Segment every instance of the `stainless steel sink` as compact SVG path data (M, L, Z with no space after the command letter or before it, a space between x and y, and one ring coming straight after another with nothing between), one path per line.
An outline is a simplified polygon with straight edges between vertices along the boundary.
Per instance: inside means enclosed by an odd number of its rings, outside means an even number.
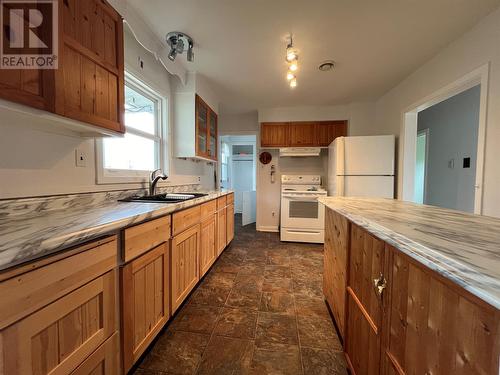
M149 196L133 196L119 201L126 202L133 202L156 203L169 203L169 204L182 202L201 197L205 196L208 194L200 193L169 193L165 194L160 194Z

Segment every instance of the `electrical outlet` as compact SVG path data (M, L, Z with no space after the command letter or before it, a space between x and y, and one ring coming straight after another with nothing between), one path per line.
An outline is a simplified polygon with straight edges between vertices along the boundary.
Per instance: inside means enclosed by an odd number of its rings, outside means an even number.
M272 211L272 216L275 217L275 211Z
M77 167L86 167L87 165L87 156L86 152L80 149L76 149L75 154L75 163Z

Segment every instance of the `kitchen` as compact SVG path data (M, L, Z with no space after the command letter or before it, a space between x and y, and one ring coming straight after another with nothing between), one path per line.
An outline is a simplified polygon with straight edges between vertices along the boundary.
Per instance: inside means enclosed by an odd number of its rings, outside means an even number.
M0 269L0 359L0 374L230 373L382 373L497 374L499 367L499 218L498 128L500 4L494 0L455 4L447 0L414 4L322 4L305 8L298 2L256 4L203 2L77 1L51 1L52 7L2 1L3 20L11 18L1 54L38 54L50 45L59 65L30 69L0 68ZM478 87L476 149L463 154L445 154L446 171L460 179L461 173L476 173L469 213L414 203L417 121L420 113L473 87ZM351 175L332 172L332 144L348 146L353 139L391 135L393 144L373 151L364 146L360 155L372 162L388 150L393 151L391 170L380 174L393 179L391 200L377 198L373 190L364 198L349 198ZM256 195L256 224L243 226L234 211L234 192L219 189L221 136L257 136ZM291 234L309 229L307 220L279 226L283 210L281 194L289 185L297 193L321 195L315 205L324 212L323 241L279 237L283 228ZM317 156L284 156L293 147L320 149ZM50 33L40 17L58 21L59 28ZM332 196L331 181L338 182L339 197ZM19 41L16 33L24 33L29 47Z

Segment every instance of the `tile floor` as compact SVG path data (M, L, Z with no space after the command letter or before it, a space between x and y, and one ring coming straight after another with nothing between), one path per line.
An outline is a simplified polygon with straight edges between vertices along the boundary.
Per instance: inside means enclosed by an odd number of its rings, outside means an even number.
M278 234L256 232L254 225L241 227L241 218L236 214L235 238L141 360L133 372L137 375L194 374L287 374L347 374L341 346L322 297L322 278L323 256L321 245L281 243Z

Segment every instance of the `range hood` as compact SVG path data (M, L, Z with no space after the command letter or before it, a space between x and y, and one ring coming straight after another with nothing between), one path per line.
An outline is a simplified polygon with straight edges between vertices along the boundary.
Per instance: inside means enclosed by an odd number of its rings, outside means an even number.
M316 156L316 157L320 155L321 149L318 147L292 147L290 148L280 148L279 151L279 156L282 157L307 157Z

